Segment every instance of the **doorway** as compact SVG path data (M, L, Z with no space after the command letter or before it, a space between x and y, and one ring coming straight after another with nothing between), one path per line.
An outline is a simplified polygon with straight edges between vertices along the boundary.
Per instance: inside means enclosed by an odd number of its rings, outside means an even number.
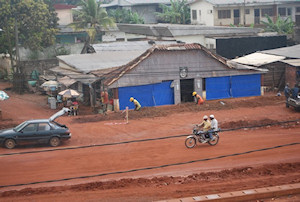
M180 82L180 88L181 98L181 102L193 102L194 100L193 96L192 95L192 94L194 90L194 79L181 79Z
M234 25L239 25L240 23L240 10L238 9L234 9Z
M260 24L260 9L254 9L254 23L256 24Z

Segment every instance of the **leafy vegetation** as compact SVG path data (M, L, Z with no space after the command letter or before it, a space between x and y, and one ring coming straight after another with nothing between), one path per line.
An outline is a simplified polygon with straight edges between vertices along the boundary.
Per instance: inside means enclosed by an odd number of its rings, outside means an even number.
M158 16L159 21L166 23L179 24L189 24L190 22L190 10L188 6L187 5L187 0L171 0L171 6L169 6L162 4L159 5L162 10L162 12L156 12L157 18Z
M144 20L137 12L133 12L129 10L125 9L117 8L119 9L112 9L108 11L108 15L115 19L115 22L118 23L138 24L144 24Z
M262 23L266 26L265 31L273 32L277 32L280 34L292 34L294 31L294 27L295 25L291 18L291 17L284 19L280 16L279 15L275 23L272 20L270 16L266 15L267 19L267 22L261 21L261 23Z
M100 32L102 28L103 29L107 29L109 27L114 26L114 22L113 18L109 17L105 9L105 8L100 7L101 3L100 2L96 2L96 0L85 0L87 1L82 0L79 5L81 6L81 10L75 10L74 13L74 22L69 25L73 27L77 30L84 30L88 33L89 37L89 43L93 43L95 40L96 34Z
M0 0L0 28L3 30L0 37L1 51L3 53L9 53L12 66L13 89L17 92L22 93L25 88L25 75L23 69L18 61L16 51L19 47L15 45L20 44L24 47L36 52L55 43L55 36L58 30L56 28L58 19L54 10L51 0Z

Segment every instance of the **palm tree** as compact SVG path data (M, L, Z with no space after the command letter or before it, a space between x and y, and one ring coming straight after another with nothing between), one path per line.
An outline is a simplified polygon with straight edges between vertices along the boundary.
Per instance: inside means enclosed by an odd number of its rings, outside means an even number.
M115 25L113 18L109 17L105 9L100 6L101 4L100 2L96 2L96 0L81 0L80 4L81 8L82 9L76 10L74 12L74 22L69 25L73 27L77 30L85 30L88 34L89 38L88 43L92 43L95 41L95 37L97 33L98 33L102 30Z
M165 4L160 4L160 8L162 9L162 13L156 12L158 13L156 13L160 20L161 20L164 22L176 24L189 24L190 20L190 14L189 9L187 5L187 0L171 0L171 6L163 5Z
M290 17L283 19L279 16L278 17L275 23L274 23L270 17L271 16L266 15L267 19L267 22L261 21L265 26L266 26L265 31L278 32L280 34L292 34L294 31L294 23Z

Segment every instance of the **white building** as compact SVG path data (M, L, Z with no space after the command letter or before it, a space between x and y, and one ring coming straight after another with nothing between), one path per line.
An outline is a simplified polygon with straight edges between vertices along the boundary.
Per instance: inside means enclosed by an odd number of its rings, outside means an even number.
M201 24L210 26L235 25L244 24L242 25L260 24L261 21L267 21L266 15L268 15L274 19L275 21L279 15L284 18L291 17L294 22L300 27L300 1L294 0L196 0L190 3L191 15L191 24Z

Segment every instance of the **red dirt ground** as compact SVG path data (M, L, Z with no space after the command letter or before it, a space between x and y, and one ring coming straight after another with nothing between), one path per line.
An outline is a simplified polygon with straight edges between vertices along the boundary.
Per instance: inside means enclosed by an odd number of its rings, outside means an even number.
M186 164L141 171L56 182L12 187L0 188L0 201L151 201L191 196L278 185L300 182L300 144L295 144L279 148L223 158ZM179 163L221 156L294 143L300 143L300 122L281 125L225 132L220 132L220 143L213 147L206 144L190 149L185 148L184 143L185 137L101 147L93 147L78 149L6 156L0 156L0 186L85 176ZM66 124L72 132L72 139L62 144L59 148L127 141L151 138L157 138L190 133L194 124L200 122L203 115L213 113L217 118L222 129L273 123L280 121L299 120L300 114L292 109L285 108L284 97L278 97L272 94L257 97L208 101L203 105L199 106L189 103L179 105L148 108L143 108L141 112L129 111L129 124L124 124L124 112L111 113L106 116L98 114L87 115L89 111L86 107L81 106L80 116L74 117L63 116L57 120L61 123ZM45 96L31 94L17 95L10 91L7 91L11 99L0 102L3 118L0 123L0 128L8 128L28 119L47 118L57 111L48 109ZM19 146L11 151L0 147L0 155L10 153L53 149L45 145ZM8 88L8 83L0 83L0 89ZM225 102L223 106L219 101Z

